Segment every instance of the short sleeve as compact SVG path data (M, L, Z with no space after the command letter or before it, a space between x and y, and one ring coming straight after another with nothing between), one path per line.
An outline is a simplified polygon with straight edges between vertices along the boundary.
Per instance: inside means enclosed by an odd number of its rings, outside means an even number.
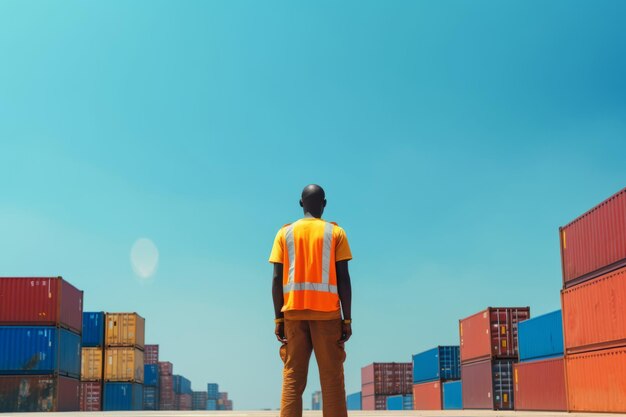
M352 259L351 251L345 231L341 228L337 226L338 232L336 237L335 262L350 260Z
M275 238L269 259L269 263L284 263L283 229L281 228L278 232Z

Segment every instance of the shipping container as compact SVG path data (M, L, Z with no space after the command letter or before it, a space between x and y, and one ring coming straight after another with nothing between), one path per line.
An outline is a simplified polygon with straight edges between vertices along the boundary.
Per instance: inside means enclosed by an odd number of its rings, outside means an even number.
M99 347L82 347L81 366L81 375L80 377L81 381L101 381L103 378L104 367L103 366L103 349Z
M442 384L443 396L443 410L459 410L463 408L462 395L462 381L452 381L446 382Z
M0 376L0 412L39 412L62 411L79 411L79 380L60 376L44 375L21 375L19 376Z
M317 411L318 410L322 410L322 395L321 391L314 391L312 395L312 401L311 410Z
M453 380L460 379L460 363L459 346L440 346L415 355L413 355L413 382L418 383L439 380Z
M462 364L462 400L464 409L483 409L506 410L514 410L513 366L516 361L511 359L489 360L490 359L480 362L474 362L466 364Z
M367 411L376 410L386 410L386 402L388 396L384 395L374 395L370 396L362 396L362 410L369 410Z
M570 355L566 356L566 373L569 411L582 412L601 412L626 413L626 347Z
M14 278L0 278L0 325L56 326L69 329L76 333L81 333L82 327L83 292L79 290L60 277Z
M412 393L412 384L413 376L412 363L374 363L362 368L362 396L373 395L367 392L369 384L373 384L373 393L376 395L398 395L400 394L407 395Z
M564 362L563 358L553 358L551 359L519 363L514 365L515 405L515 410L534 411L567 411L567 401L565 383L565 379Z
M442 410L442 383L439 381L432 381L413 385L413 406L414 410Z
M103 411L132 411L141 410L143 406L143 385L136 383L114 382L104 382L104 394Z
M143 351L133 347L112 347L105 350L105 380L115 382L135 382L142 383L144 380L144 374Z
M392 411L413 410L413 399L412 395L398 395L394 396L388 396L386 400L386 408L388 411Z
M231 400L225 400L224 403L224 410L227 411L232 411L233 409L233 401Z
M490 358L518 358L518 323L530 318L530 307L491 307L483 311L461 320L459 324L460 340L460 350L461 362L480 361Z
M68 330L51 327L25 326L0 326L0 374L49 374L53 373L76 378L80 378L81 357L80 336Z
M169 375L169 376L173 375L173 364L170 362L158 362L159 370L159 375Z
M208 393L205 391L194 391L192 394L192 410L206 410L207 408Z
M102 381L81 381L80 384L80 411L102 411Z
M146 344L145 347L145 354L144 356L145 360L145 364L158 364L159 360L159 345L157 344Z
M106 345L115 347L128 346L134 346L139 349L143 350L145 345L145 319L136 313L106 313L106 328L105 335Z
M82 347L104 347L104 337L105 325L104 312L83 312L82 331Z
M562 297L563 317L565 333L565 347L568 354L621 346L626 345L626 267L562 291Z
M229 400L228 399L228 393L226 392L219 392L219 399L223 401Z
M561 309L553 312L520 322L518 326L519 338L519 356L521 361L544 359L552 357L562 357L564 352L563 347L563 331L562 314Z
M174 410L175 396L173 388L173 375L160 375L159 388L159 410Z
M217 403L217 399L208 399L207 404L207 410L214 411L218 410Z
M561 254L564 288L568 288L619 268L626 266L626 188L625 188L567 225L560 228Z
M347 404L347 409L350 410L360 410L362 409L361 402L361 392L359 392L348 395L346 400Z
M191 395L192 393L191 385L191 381L183 376L179 375L173 375L173 385L175 394L186 394Z
M159 410L159 390L157 386L145 386L144 384L143 391L143 410Z
M208 382L207 387L208 398L217 400L219 397L219 385L216 383L209 383Z
M192 410L192 395L190 394L175 394L175 406L174 406L176 410L184 411L188 411Z
M144 386L158 386L159 378L158 365L154 364L148 364L144 366Z

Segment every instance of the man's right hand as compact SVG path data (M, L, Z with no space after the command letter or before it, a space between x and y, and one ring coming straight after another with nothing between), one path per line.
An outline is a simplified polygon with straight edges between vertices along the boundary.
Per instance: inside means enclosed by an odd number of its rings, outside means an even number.
M285 344L287 343L287 339L285 336L285 332L284 323L277 323L275 329L275 334L277 338L277 339L280 343Z

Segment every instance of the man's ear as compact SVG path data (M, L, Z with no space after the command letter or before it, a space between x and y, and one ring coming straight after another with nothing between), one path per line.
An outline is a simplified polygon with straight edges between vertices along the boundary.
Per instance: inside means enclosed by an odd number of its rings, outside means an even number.
M327 201L325 198L323 202L323 207L326 207Z
M303 207L303 202L301 199L299 202L300 207Z

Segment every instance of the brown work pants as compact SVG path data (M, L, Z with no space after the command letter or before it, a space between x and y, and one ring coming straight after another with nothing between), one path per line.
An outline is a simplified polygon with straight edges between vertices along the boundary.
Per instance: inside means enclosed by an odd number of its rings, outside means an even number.
M303 408L302 401L302 396L306 386L309 362L312 351L314 351L319 370L322 394L323 417L347 417L343 364L346 357L344 347L338 343L342 335L342 325L341 320L285 320L285 335L288 343L280 347L280 356L284 363L282 396L280 417L301 417Z

